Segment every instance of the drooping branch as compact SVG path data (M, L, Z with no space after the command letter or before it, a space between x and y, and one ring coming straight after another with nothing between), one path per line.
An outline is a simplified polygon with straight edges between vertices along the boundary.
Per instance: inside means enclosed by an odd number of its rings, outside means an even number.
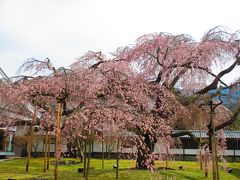
M219 73L212 82L212 83L207 86L196 93L199 94L204 94L211 90L217 89L217 87L218 83L221 78L222 77L227 74L231 72L236 66L240 65L240 58L239 53L240 55L240 50L239 50L235 57L236 57L236 59L231 66L230 66L224 70Z
M186 135L191 136L189 137L195 141L195 142L199 143L199 141L195 135L194 135L189 131L179 131L181 132L176 132L171 134L171 137L174 138L180 137Z
M21 74L21 72L24 72L35 69L35 71L32 75L32 76L37 75L40 71L48 69L49 70L53 72L54 74L56 71L56 70L52 65L49 58L46 58L44 61L33 58L29 58L31 59L27 59L22 66L18 69L18 73Z
M174 87L177 82L181 77L187 70L188 69L193 69L191 68L198 69L205 71L208 74L212 76L222 84L227 87L228 85L221 80L218 75L215 74L208 70L209 69L201 66L196 65L192 65L191 66L192 62L187 62L189 63L185 63L181 65L178 65L180 66L174 65L167 68L182 67L186 69L184 69L177 74L173 79L170 84L169 87L171 90Z
M217 79L218 79L219 82L223 84L223 85L227 87L228 85L222 81L219 77L210 71L206 68L199 66L197 66L195 67L206 72L210 75L211 75Z
M223 122L223 123L215 127L215 131L217 131L224 128L225 127L229 126L230 125L236 120L238 115L239 115L240 111L240 107L239 107L228 121Z

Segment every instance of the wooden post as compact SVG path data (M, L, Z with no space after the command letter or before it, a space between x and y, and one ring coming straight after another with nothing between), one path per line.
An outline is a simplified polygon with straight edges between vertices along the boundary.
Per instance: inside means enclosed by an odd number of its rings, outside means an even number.
M89 144L88 156L87 167L85 176L85 180L88 180L88 176L90 167L90 163L91 155L92 145L91 140Z
M201 171L203 167L202 164L202 146L201 148L202 140L202 120L200 123L200 139L199 144L200 152L199 157L200 155L200 169Z
M240 149L239 148L238 141L238 137L237 139L236 150ZM236 163L236 158L235 161Z
M208 177L208 156L207 158L208 154L206 152L206 148L205 150L205 154L204 155L205 159L204 163L205 161L204 166L205 164L205 177Z
M208 177L208 164L206 160L205 163L205 177Z
M117 144L117 159L116 163L117 167L116 168L116 180L118 180L119 172L119 139L118 137Z
M233 162L236 162L236 157L235 148L235 146L233 151L234 157Z
M103 131L103 127L102 129L102 170L104 170L104 140Z
M28 142L27 149L28 153L26 167L26 172L30 171L29 170L30 160L31 156L32 148L34 133L34 124L36 120L37 116L37 111L36 106L33 114L33 117L31 125L30 134L28 137Z
M30 157L31 156L29 152L30 152L30 139L31 135L30 137L31 132L31 128L28 136L27 139L28 144L27 142L27 158L26 167L25 171L28 172L29 171Z
M166 145L166 168L168 168L168 156L169 152L168 151L168 147Z
M213 180L219 180L218 166L217 153L216 143L215 132L214 117L213 119L214 112L213 101L210 101L210 116L209 133L209 140L211 141L211 145L212 161L212 166L213 176Z
M48 148L47 152L48 150L47 157L47 170L49 170L50 158L51 142L51 131L48 136Z
M60 102L58 102L58 113L56 125L56 137L55 152L55 162L54 177L55 180L58 180L58 164L60 153L59 155L60 151L60 137L61 125L62 109L62 103Z
M48 130L46 130L45 141L44 154L44 172L46 172L47 156L48 152L47 153L48 147Z
M202 149L200 147L200 155L199 153L200 159L200 170L202 170L202 151L201 153Z
M185 148L183 144L183 161L185 161Z
M87 176L86 175L86 161L87 155L86 150L87 152L86 148L87 150L87 143L85 140L84 145L84 162L83 173L83 177Z

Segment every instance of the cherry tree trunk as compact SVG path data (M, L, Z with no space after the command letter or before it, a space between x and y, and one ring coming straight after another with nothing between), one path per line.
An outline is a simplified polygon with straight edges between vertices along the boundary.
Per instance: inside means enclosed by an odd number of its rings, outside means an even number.
M152 154L154 151L154 146L156 142L155 141L153 142L151 141L149 136L150 135L146 134L144 136L144 141L142 142L143 144L137 148L137 155L136 168L141 169L149 169L150 166L154 167L154 159L151 158Z

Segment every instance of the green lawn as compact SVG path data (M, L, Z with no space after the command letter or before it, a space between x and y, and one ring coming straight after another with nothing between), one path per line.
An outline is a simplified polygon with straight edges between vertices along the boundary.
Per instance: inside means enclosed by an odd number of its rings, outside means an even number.
M134 161L126 160L120 160L120 166L119 179L125 180L126 179L138 180L145 179L150 179L151 175L153 180L160 179L170 179L171 176L173 180L176 179L204 180L208 178L204 178L204 172L199 170L199 164L196 162L185 162L181 161L169 162L169 167L175 170L157 170L152 173L146 170L137 170L129 168L135 166ZM43 173L43 158L38 158L34 159L31 159L30 172L28 173L25 172L25 165L26 159L19 159L3 161L0 162L0 178L5 180L9 178L16 179L21 179L42 178L53 179L53 171L54 167L51 163L50 169L47 173ZM91 168L90 172L89 179L102 179L106 180L115 179L115 170L112 166L115 164L116 160L105 160L105 168L103 172L101 165L101 160L95 159L91 159ZM83 166L83 164L79 164L75 165L59 165L59 179L67 179L71 180L78 179L83 179L81 174L77 173L77 168ZM228 163L228 167L230 167L234 170L232 174L227 173L224 171L220 170L220 178L223 180L234 180L240 179L240 163ZM157 162L157 167L166 165L162 162ZM184 170L178 170L178 167L183 164ZM69 159L65 158L64 160L68 161ZM71 159L71 160L79 161L75 159ZM210 179L211 179L211 174L209 174Z

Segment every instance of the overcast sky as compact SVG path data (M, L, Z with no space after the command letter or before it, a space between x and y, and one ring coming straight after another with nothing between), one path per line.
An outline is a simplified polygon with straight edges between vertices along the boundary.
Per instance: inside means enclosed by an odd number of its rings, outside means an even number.
M105 53L112 52L119 46L125 46L134 43L137 38L143 34L155 32L167 32L177 34L185 33L191 35L198 41L204 33L211 28L220 25L226 26L233 31L240 29L240 0L234 0L223 1L219 0L114 0L0 0L0 67L10 76L15 75L18 67L28 58L44 59L47 57L54 63L56 67L62 66L67 67L78 57L82 55L89 50L97 51L101 51ZM237 75L231 75L231 79ZM235 74L240 73L235 70Z

